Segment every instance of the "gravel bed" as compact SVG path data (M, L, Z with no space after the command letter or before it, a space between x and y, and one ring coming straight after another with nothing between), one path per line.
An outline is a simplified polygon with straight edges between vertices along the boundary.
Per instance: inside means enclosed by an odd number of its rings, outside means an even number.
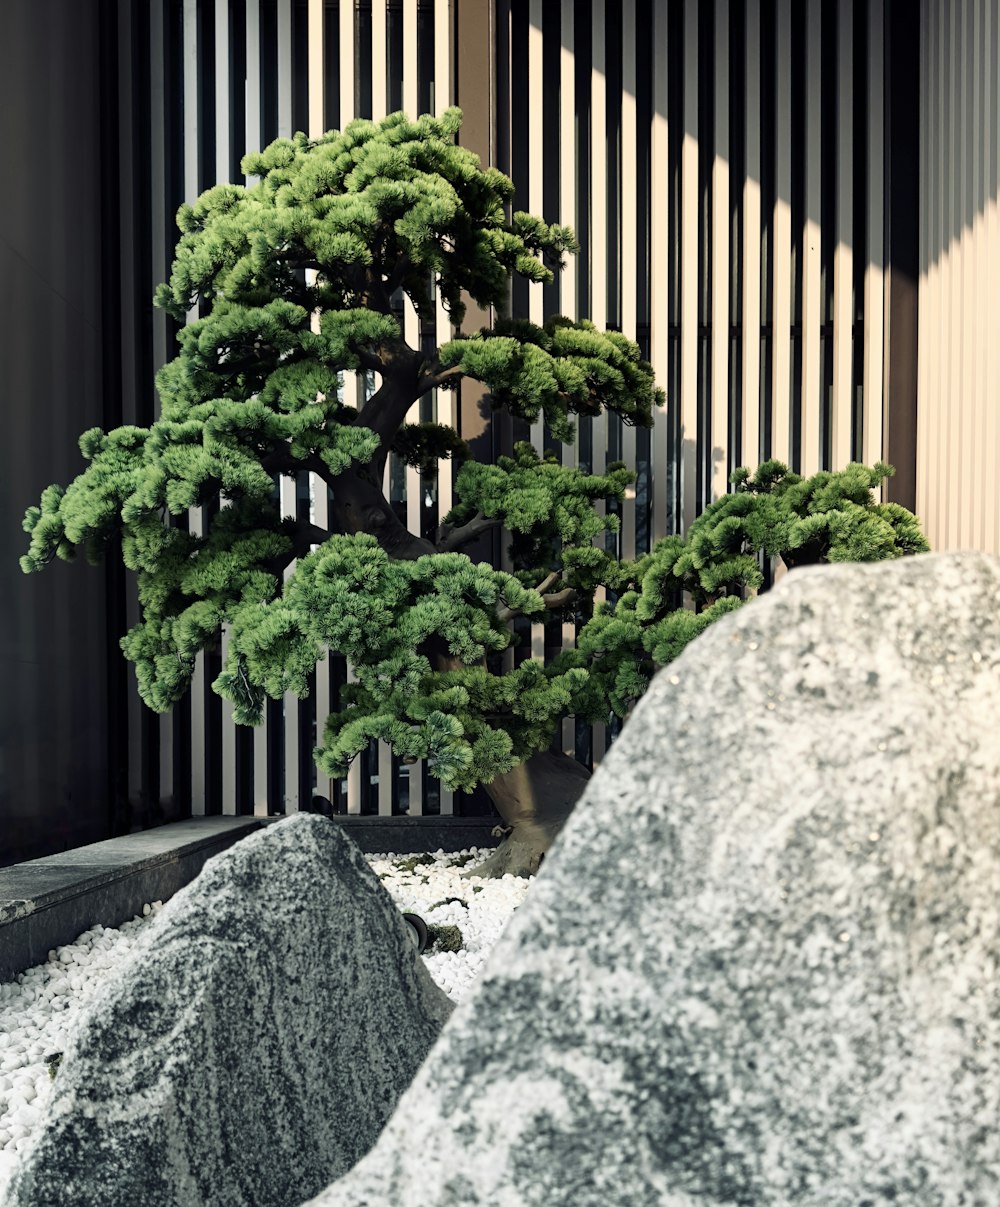
M130 954L142 931L154 919L163 903L151 902L136 917L116 929L94 926L71 944L49 952L47 962L19 974L14 981L0 984L0 1190L9 1178L18 1150L25 1146L53 1084L46 1058L63 1051L69 1031L110 970ZM434 981L456 1002L468 994L489 952L509 918L528 892L530 881L509 876L491 880L465 879L461 873L488 852L470 851L413 855L368 855L369 862L401 910L418 914L432 928L457 927L462 939L459 950L442 950L442 943L457 940L453 931L445 933L422 957Z

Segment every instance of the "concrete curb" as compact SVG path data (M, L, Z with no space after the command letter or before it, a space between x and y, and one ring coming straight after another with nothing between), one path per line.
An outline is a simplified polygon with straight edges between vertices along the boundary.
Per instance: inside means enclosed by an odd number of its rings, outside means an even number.
M143 903L167 899L197 876L207 860L254 831L281 818L214 816L193 818L0 869L0 981L10 980L20 972L45 961L49 950L71 942L95 924L115 928L141 911ZM335 818L366 853L411 853L441 849L451 851L496 845L493 818L340 816Z
M141 911L143 903L166 899L197 876L206 861L261 825L257 818L207 817L178 822L0 869L0 980L8 980L26 968L44 962L50 949L70 942L95 924L114 928Z

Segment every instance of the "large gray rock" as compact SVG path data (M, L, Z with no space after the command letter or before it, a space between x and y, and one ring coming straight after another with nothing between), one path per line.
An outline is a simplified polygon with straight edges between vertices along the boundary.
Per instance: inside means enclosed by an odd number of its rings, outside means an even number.
M716 624L658 677L605 762L492 956L476 993L457 1010L373 1151L350 1174L314 1200L314 1207L454 1207L822 1204L826 1207L993 1207L1000 1202L1000 938L1000 561L968 554L796 571L766 597Z
M451 1010L451 1003L432 982L407 935L407 925L353 843L327 818L302 815L268 827L211 860L196 880L169 901L132 958L113 973L66 1052L38 1140L26 1152L2 1203L15 1207L191 1207L298 1204L351 1167L370 1148Z

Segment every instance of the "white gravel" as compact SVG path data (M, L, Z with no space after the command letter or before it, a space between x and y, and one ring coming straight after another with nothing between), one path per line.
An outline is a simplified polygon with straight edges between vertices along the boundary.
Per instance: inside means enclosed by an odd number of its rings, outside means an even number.
M0 1190L8 1180L19 1149L24 1147L53 1085L45 1058L62 1051L69 1030L109 971L130 953L142 929L152 921L163 903L145 904L141 914L116 929L94 926L72 944L50 951L47 962L21 973L14 981L0 984ZM530 887L530 881L509 876L494 880L464 879L461 873L483 853L473 849L455 853L436 852L432 855L369 855L369 862L401 910L418 914L430 925L459 927L464 945L457 951L427 951L422 958L436 983L457 1002L467 994L496 939Z
M491 949L512 913L523 900L530 887L530 881L508 875L494 879L463 878L462 872L485 852L469 850L454 854L440 851L431 856L417 856L433 862L415 865L411 871L404 870L414 856L369 856L371 865L401 910L418 914L428 925L454 925L461 931L463 943L461 950L424 953L424 961L435 982L455 1001L460 1001L468 993Z

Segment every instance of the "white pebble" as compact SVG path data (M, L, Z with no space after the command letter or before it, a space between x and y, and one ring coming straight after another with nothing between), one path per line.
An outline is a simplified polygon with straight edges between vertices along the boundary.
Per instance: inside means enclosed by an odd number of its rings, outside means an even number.
M33 1107L29 1105L20 1105L13 1113L13 1119L15 1123L29 1129L38 1121L39 1115L38 1111Z

